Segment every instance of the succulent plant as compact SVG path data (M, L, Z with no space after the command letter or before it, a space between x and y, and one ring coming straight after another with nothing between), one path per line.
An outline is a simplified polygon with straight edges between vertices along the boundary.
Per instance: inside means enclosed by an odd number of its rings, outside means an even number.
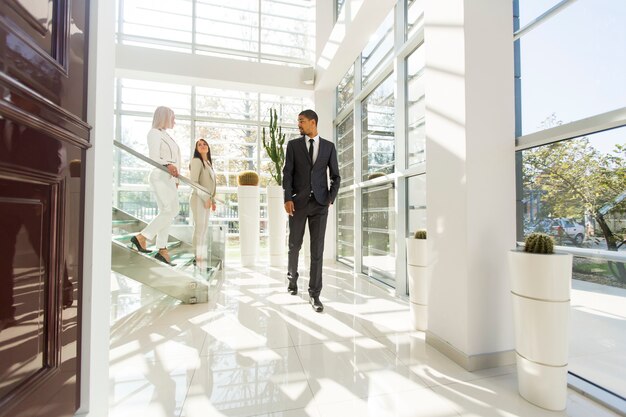
M254 171L243 171L238 174L238 185L243 186L257 186L259 183L259 178L258 174Z
M282 127L278 126L278 119L276 110L270 107L269 138L266 139L266 131L264 126L262 130L262 142L265 150L272 162L270 165L270 175L278 185L282 185L282 171L285 159L284 146L286 134L282 132Z
M427 237L427 231L424 229L420 229L415 232L414 237L416 239L426 239Z
M525 252L540 254L552 254L554 251L554 241L552 237L548 235L541 233L532 233L526 237L525 242Z

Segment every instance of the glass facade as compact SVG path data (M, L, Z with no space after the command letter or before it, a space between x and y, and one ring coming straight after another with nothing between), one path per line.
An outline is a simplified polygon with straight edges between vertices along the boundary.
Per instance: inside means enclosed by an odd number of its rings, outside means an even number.
M425 138L424 49L418 40L423 34L424 0L403 0L395 7L401 7L402 13L397 14L398 9L392 10L373 34L360 55L337 85L336 92L336 104L335 135L342 178L337 216L337 260L352 265L359 271L391 287L401 288L400 294L406 294L406 274L397 275L397 263L403 261L405 250L404 236L419 228L426 228L425 175ZM397 30L405 32L404 39L393 38ZM400 75L393 70L396 64L405 66ZM362 213L354 219L353 212Z
M521 134L525 135L543 130L557 124L568 123L624 107L626 103L626 79L623 75L626 68L626 48L621 47L626 36L626 25L620 24L626 20L626 2L607 0L590 1L584 0L574 3L532 30L526 33L519 39L520 71L521 87L518 112L520 116ZM623 40L618 48L616 40ZM525 2L520 1L520 12Z
M407 165L410 166L425 161L425 101L424 70L425 60L423 47L419 47L406 59L407 73L407 88L406 99L407 105L406 109L407 115L407 153L406 151Z
M346 74L345 74L340 83L337 87L336 90L337 113L339 113L350 104L350 103L354 98L354 65L352 65Z
M426 217L427 213L426 208L426 174L408 177L407 182L407 188L406 193L408 202L407 221L407 236L412 236L416 230L426 229Z
M231 249L238 244L237 176L242 170L254 170L260 173L260 185L264 188L270 181L268 166L270 162L261 143L261 129L269 123L269 108L276 109L279 121L288 140L299 136L297 125L297 114L304 109L313 107L311 100L300 97L280 96L247 91L228 90L176 84L151 82L124 78L116 80L116 111L115 115L116 137L123 143L144 154L148 152L146 136L151 127L153 110L158 104L165 103L175 111L176 123L170 134L180 146L183 161L182 174L188 176L188 166L196 140L200 138L206 139L211 148L218 188L218 197L223 203L217 204L217 212L210 217L212 221L228 221L229 242ZM151 169L144 165L136 165L136 161L121 153L117 153L114 162L113 202L115 206L132 214L139 210L157 206L153 195L149 190L147 178ZM262 244L265 245L267 219L265 194L261 195L261 227ZM181 221L189 215L187 199L183 198L181 202ZM181 185L181 193L186 186Z
M362 118L361 122L362 130L362 179L367 180L383 175L393 173L395 169L395 101L394 97L395 81L393 77L389 77L378 86L362 103Z
M354 223L355 219L354 198L354 191L349 191L340 193L337 198L336 208L337 216L337 258L347 264L354 265Z
M337 126L337 145L338 161L341 179L342 188L344 189L354 184L354 116L351 114Z
M374 76L381 72L392 57L394 42L393 34L394 32L394 14L392 10L370 40L361 54L362 76L362 83L364 86L368 84Z
M406 0L406 29L405 31L407 39L412 37L420 29L420 25L423 21L424 11L424 0Z
M146 0L118 0L118 42L128 45L135 45L173 51L191 53L259 62L267 62L292 65L310 66L314 59L315 31L315 0L293 0L286 2L279 0L239 0L235 2L220 2L213 0L176 0L155 2Z
M623 315L623 299L626 295L626 173L624 166L626 161L626 84L622 75L626 66L626 51L621 42L626 36L623 21L626 17L626 3L607 0L593 1L585 0L569 2L520 0L513 5L519 8L513 24L521 29L515 42L516 66L518 215L517 228L519 241L532 232L543 232L553 237L559 250L573 253L570 350L568 372L586 382L618 397L626 398L625 385L615 379L616 365L624 360L623 326L613 318ZM552 14L544 13L558 3Z
M361 217L362 231L362 272L395 287L395 255L396 241L395 190L392 183L388 183L381 186L374 186L363 189L362 194L362 213Z

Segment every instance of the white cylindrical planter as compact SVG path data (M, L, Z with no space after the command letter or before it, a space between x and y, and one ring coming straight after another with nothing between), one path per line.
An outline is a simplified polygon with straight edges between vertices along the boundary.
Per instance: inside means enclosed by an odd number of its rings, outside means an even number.
M427 329L428 321L428 296L430 285L430 279L431 269L428 262L427 253L427 239L406 238L407 256L407 270L409 285L410 309L411 322L415 329L423 331Z
M281 186L273 185L267 187L268 220L269 236L269 250L270 266L281 266L285 265L286 253L286 229L287 215L284 208L284 194Z
M570 296L573 255L569 254L535 254L519 251L511 251L509 255L510 260L511 284L516 342L518 385L520 395L530 402L543 408L556 411L565 409L567 396L567 375L569 331Z
M259 186L238 186L238 192L239 234L241 262L242 266L254 266L256 262L259 244L260 212L260 207Z

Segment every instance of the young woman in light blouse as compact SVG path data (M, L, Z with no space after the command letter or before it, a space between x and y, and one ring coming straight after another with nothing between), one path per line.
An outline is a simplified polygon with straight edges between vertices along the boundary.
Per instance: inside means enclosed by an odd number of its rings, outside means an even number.
M207 241L208 235L209 217L210 211L215 211L216 207L215 203L216 183L215 173L213 169L210 148L206 140L200 138L196 143L193 157L190 163L190 179L210 191L210 194L193 189L190 199L190 205L194 221L193 244L195 251L196 262L204 261L208 251Z
M179 203L177 190L179 172L181 164L181 157L180 148L166 130L174 127L175 117L173 110L160 105L155 111L152 126L147 138L150 158L167 168L167 172L157 168L153 169L149 176L149 182L156 197L158 208L158 214L140 233L131 238L131 242L138 251L146 253L150 252L147 248L147 241L156 238L156 245L158 251L154 258L171 265L170 258L166 245L169 237L169 230L174 218L179 214Z

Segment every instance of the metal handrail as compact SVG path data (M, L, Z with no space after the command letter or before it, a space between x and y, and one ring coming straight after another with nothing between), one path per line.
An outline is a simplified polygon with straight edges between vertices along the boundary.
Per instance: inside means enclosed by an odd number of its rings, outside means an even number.
M117 140L113 140L113 144L117 147L126 152L127 152L146 163L169 174L168 169L164 166L140 153L127 146L123 144ZM216 199L209 190L188 178L181 175L180 174L177 178L182 182L190 186L195 189L203 192L209 195L212 195L215 200L223 203L223 201Z

